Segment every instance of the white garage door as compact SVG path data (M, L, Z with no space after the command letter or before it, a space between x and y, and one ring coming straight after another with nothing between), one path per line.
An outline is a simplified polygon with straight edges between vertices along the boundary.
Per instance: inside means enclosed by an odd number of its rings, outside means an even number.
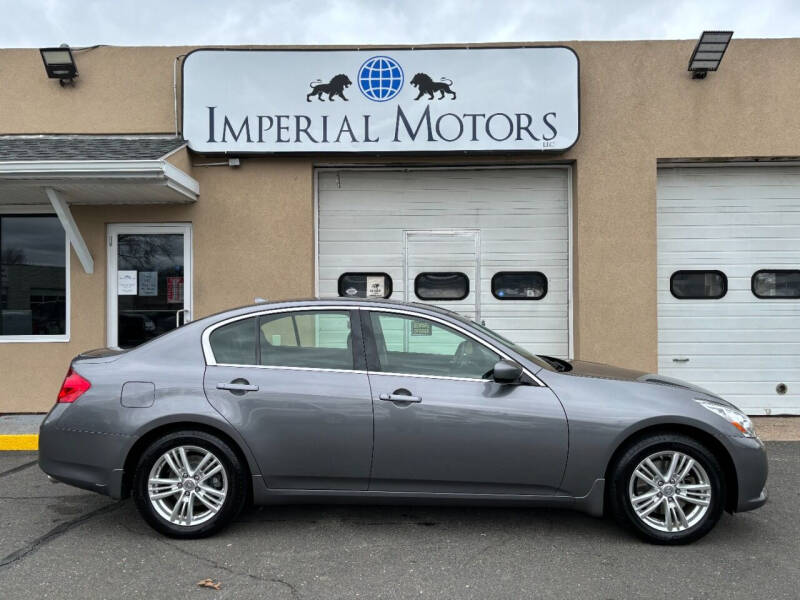
M658 174L658 286L659 372L697 383L729 399L750 414L800 414L800 258L800 168L792 166L735 166L698 168L662 168ZM678 300L673 293L690 298Z
M387 274L391 279L392 299L430 302L474 318L536 353L569 357L569 169L560 167L515 169L319 170L318 177L318 293L322 297L365 294L364 278ZM347 273L346 282L340 291L340 278Z

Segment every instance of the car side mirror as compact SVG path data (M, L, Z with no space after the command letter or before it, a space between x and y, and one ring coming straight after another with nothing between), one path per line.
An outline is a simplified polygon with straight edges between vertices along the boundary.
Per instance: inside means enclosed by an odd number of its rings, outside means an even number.
M509 360L504 359L497 362L494 366L492 374L493 379L496 383L507 384L514 384L519 382L523 373L522 367L518 364Z

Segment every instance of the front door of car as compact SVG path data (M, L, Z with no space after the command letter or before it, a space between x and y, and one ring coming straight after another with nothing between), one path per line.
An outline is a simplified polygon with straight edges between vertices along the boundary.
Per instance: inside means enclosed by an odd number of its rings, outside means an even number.
M566 462L568 439L566 417L560 403L550 389L544 386L497 384L490 377L491 368L501 358L487 346L439 321L388 311L362 311L374 413L374 446L370 490L409 492L551 495L559 488Z
M205 376L205 392L212 405L240 431L257 460L267 486L276 489L315 489L364 490L367 486L371 460L373 425L372 405L357 311L339 310L290 311L260 315L231 322L211 331L205 344L211 353Z

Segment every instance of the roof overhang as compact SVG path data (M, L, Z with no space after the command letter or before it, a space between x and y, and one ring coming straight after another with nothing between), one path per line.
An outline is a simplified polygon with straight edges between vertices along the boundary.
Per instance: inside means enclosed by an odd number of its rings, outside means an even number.
M61 161L16 161L0 162L0 205L48 204L49 200L44 190L48 188L57 190L69 204L142 204L187 203L197 201L199 194L199 183L189 175L164 159L150 160L83 160Z

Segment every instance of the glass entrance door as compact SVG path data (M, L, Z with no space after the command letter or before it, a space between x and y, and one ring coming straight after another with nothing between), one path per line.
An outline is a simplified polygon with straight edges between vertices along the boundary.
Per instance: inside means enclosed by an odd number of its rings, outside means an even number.
M108 241L108 346L130 349L191 320L191 228L189 224L159 225L109 225Z

